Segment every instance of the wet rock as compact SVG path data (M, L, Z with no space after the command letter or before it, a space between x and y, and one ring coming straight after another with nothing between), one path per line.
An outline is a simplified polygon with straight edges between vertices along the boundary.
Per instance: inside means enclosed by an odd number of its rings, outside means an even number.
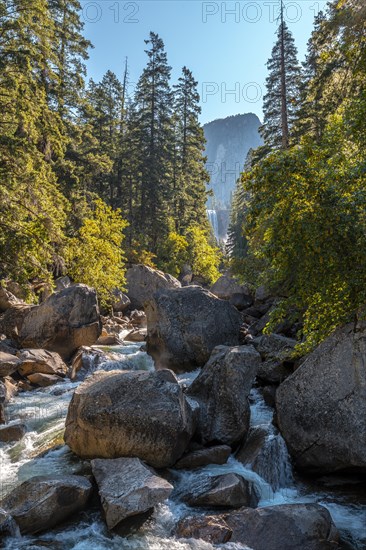
M167 499L173 490L173 486L165 480L157 475L153 470L147 467L138 458L121 458L112 460L98 459L92 461L92 469L97 483L108 528L113 529L122 521L129 517L139 515L148 511L157 504Z
M63 360L68 360L80 346L94 344L101 333L101 324L97 296L95 290L85 285L77 284L55 293L39 306L31 308L25 316L16 341L24 348L38 348L59 353Z
M158 368L166 367L178 372L182 372L202 366L207 362L213 349L218 345L237 345L239 341L239 336L241 324L241 314L226 301L220 300L208 291L196 286L190 286L179 289L157 291L151 300L147 302L145 309L148 321L147 340L147 351L153 357Z
M196 405L186 398L179 384L166 379L166 375L144 371L124 372L116 371L106 372L100 371L90 377L76 389L69 407L66 423L65 441L77 455L87 458L97 458L138 457L153 466L162 468L173 466L186 450L195 428Z
M197 435L204 444L217 443L232 445L242 440L246 435L249 429L250 413L248 398L260 361L260 355L252 346L240 346L236 347L218 346L212 354L211 358L188 389L187 394L195 399L200 405Z
M177 536L188 538L194 537L211 542L213 537L216 544L226 542L238 543L257 550L329 550L338 548L338 533L326 508L316 504L292 504L253 509L249 508L243 508L237 511L217 516L195 517L187 518L179 523L177 530Z
M62 377L55 375L39 373L33 373L35 374L28 375L27 378L32 384L42 387L47 387L55 384L59 382L63 382L65 380Z
M131 302L131 308L134 309L142 310L146 301L152 298L153 294L160 289L179 288L181 285L179 281L170 275L144 265L139 264L134 266L127 270L126 274L127 286L128 287L127 294Z
M226 463L232 451L230 446L224 445L219 445L211 447L197 450L189 452L182 457L174 466L175 469L192 469L211 464L219 464L221 465Z
M259 496L253 484L239 475L234 473L228 473L217 476L199 475L189 484L189 488L180 495L183 501L194 507L219 507L238 508L243 506L256 507L259 500Z
M16 523L12 517L4 510L0 508L0 541L2 537L10 537L17 536L19 531Z
M147 334L147 330L145 329L134 329L125 336L124 340L132 342L143 342L146 340Z
M0 351L0 377L5 377L12 374L13 373L17 370L20 364L20 362L18 358L14 355Z
M20 351L17 355L20 361L20 365L18 369L19 373L23 376L27 376L39 373L50 375L57 375L60 377L64 377L68 372L68 368L58 353L40 349L28 349Z
M235 458L245 466L249 467L271 485L272 489L275 491L282 487L288 487L293 480L292 469L286 445L281 435L273 432L269 426L255 426L250 429L248 435L247 439L239 448L235 456Z
M27 534L34 534L53 527L61 523L69 517L84 508L92 491L92 485L87 479L81 476L69 475L65 475L58 477L44 476L34 477L17 487L0 502L1 507L12 516L20 529L22 535Z
M96 343L96 345L105 346L115 346L120 345L122 344L122 340L115 334L106 334L108 335L103 335L99 337Z
M26 432L26 425L20 422L18 422L8 425L0 426L0 442L8 442L17 441L21 440L24 436Z
M317 348L287 380L281 384L276 393L277 417L278 424L298 468L318 473L329 473L345 469L352 470L366 471L366 323L360 323L356 328L354 324L349 324L335 332Z

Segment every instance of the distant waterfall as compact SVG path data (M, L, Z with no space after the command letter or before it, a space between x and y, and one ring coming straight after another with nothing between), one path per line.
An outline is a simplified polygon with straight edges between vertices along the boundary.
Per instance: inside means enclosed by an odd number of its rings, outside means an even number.
M219 239L218 220L218 218L216 210L208 209L207 211L207 215L214 232L215 237L218 241Z

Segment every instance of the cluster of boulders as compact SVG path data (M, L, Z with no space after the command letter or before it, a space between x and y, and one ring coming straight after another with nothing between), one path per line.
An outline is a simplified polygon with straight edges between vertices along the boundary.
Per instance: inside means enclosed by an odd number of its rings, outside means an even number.
M246 545L256 550L300 549L319 550L337 548L338 535L328 511L320 505L298 504L258 508L260 495L255 484L237 473L225 473L213 476L203 472L194 475L188 487L179 483L179 470L200 468L209 464L225 464L231 454L260 474L276 490L281 484L281 473L277 471L267 479L262 469L263 445L269 434L263 426L250 428L249 394L254 384L260 387L270 404L276 408L276 422L281 434L274 427L270 438L272 447L287 445L297 467L311 472L326 473L343 470L366 471L366 324L348 325L335 333L301 363L294 360L296 326L284 323L272 334L261 334L276 300L262 287L256 293L225 275L209 291L199 286L183 286L174 278L145 266L135 266L127 272L128 296L115 292L117 308L112 317L100 318L94 291L82 285L68 287L51 296L39 306L25 306L0 295L0 306L7 309L0 320L0 331L27 349L11 351L6 340L0 347L0 376L18 376L32 384L40 384L41 377L76 377L89 361L91 374L75 389L66 418L65 442L76 455L89 462L109 529L123 530L131 518L143 523L157 504L169 498L178 498L189 505L211 511L183 519L176 528L175 537L202 539L213 544L232 543ZM85 507L92 491L91 480L77 475L64 478L33 478L8 495L0 505L0 534L10 532L16 526L23 533L34 533L51 527ZM146 341L146 349L155 361L156 371L109 370L92 372L106 356L102 351L91 352L90 346L98 339L99 345L120 343L110 337L120 334L122 328L131 341ZM175 374L201 368L190 387L180 383ZM0 382L0 403L5 401L8 389ZM65 364L76 351L70 368ZM51 513L59 501L61 509ZM34 504L41 494L41 505Z

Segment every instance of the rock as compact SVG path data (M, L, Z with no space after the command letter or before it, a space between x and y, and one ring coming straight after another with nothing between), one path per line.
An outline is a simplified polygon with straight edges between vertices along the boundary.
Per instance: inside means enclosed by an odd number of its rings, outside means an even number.
M122 340L115 334L110 334L112 335L100 336L97 341L95 345L106 346L117 346L122 344Z
M20 363L19 359L14 355L0 351L0 377L5 377L10 375L13 373L17 370Z
M189 485L189 489L185 489L181 497L184 502L193 507L220 507L237 508L244 506L256 507L259 500L259 496L252 483L236 473L228 473L216 476L201 475L196 478Z
M346 470L366 471L366 323L362 322L355 328L353 322L336 331L311 353L298 369L284 382L279 387L276 394L277 416L278 424L298 468L318 473L325 473Z
M147 467L137 458L119 458L114 460L102 459L92 460L92 469L97 483L108 528L113 529L122 521L131 516L142 514L168 498L173 490L173 486L165 480L157 475L153 470Z
M33 384L37 385L41 387L47 387L55 384L59 382L63 382L65 380L62 377L55 375L40 373L35 373L27 376L27 379Z
M127 270L126 275L128 289L127 294L131 302L131 309L143 309L146 301L151 299L155 292L160 289L168 289L181 287L180 282L172 276L144 265L139 264L134 266Z
M252 509L253 508L245 508L217 516L193 517L186 518L178 524L177 537L197 538L212 542L210 537L214 537L216 544L224 542L238 543L257 550L329 550L338 548L338 533L326 508L317 504L292 504Z
M255 296L255 301L262 302L264 302L271 298L272 295L270 291L263 285L262 285L256 289Z
M84 345L91 345L95 343L101 332L101 326L97 296L95 290L86 286L77 284L51 295L44 303L31 309L25 317L17 339L23 348L40 348L59 353L64 360L68 360L77 349Z
M130 320L133 325L133 326L138 327L146 328L147 324L147 319L146 315L144 311L136 310L135 310L131 312L130 316Z
M124 340L134 342L143 342L146 340L147 334L147 330L145 329L134 329L125 336Z
M272 333L260 336L251 340L251 343L261 355L263 359L272 358L278 358L280 353L281 354L287 357L292 353L297 343L296 340L288 338L279 334Z
M251 296L243 293L234 293L230 298L229 302L237 309L240 311L242 311L249 307L253 302L253 300Z
M65 475L57 477L45 476L34 477L18 486L2 500L1 505L14 519L19 527L22 535L27 534L34 534L53 527L57 525L84 508L92 491L92 485L85 477L73 475Z
M229 300L235 294L244 294L250 298L250 292L249 288L245 285L241 285L234 277L230 277L230 275L222 275L212 286L210 290L216 296L222 300ZM254 299L251 299L251 303L248 305L252 305Z
M239 336L241 324L241 314L226 301L220 300L208 291L196 286L190 286L179 289L157 291L145 307L148 322L147 337L147 351L153 358L158 368L166 367L179 372L196 368L205 364L208 360L213 349L219 345L237 345L239 341Z
M58 291L56 292L61 291L71 286L72 284L70 278L67 276L63 276L58 278L55 280L55 290Z
M19 373L23 376L31 375L35 373L39 373L51 375L57 375L63 377L68 373L68 369L58 353L40 349L28 349L20 351L17 355L20 361L20 365L18 369Z
M231 453L231 447L226 445L218 445L209 448L205 448L189 452L182 457L174 466L175 469L192 469L200 467L211 464L219 464L221 465L226 463Z
M112 293L113 300L112 305L114 312L123 312L127 310L130 306L131 302L128 296L118 289L115 289Z
M0 351L6 353L10 355L15 355L18 351L17 347L14 341L11 340L6 338L5 335L1 336L0 334Z
M0 333L4 334L9 338L15 341L19 346L19 335L25 320L32 310L37 309L38 306L33 306L20 304L16 304L8 309L0 318Z
M1 286L0 287L0 313L4 312L15 305L18 304L23 303L17 298L10 292Z
M248 398L260 361L260 355L252 346L242 346L234 347L218 346L212 354L211 358L188 389L187 394L200 404L197 434L204 444L217 443L232 445L242 440L246 435L249 428L250 412Z
M248 467L269 483L274 491L291 485L293 481L292 470L291 464L285 442L280 434L274 433L270 426L264 425L261 425L250 428L247 439L242 444L237 451L235 458L245 466Z
M5 405L7 401L7 389L5 384L0 379L0 424L4 424L6 421L5 409Z
M0 508L0 541L2 537L13 537L18 536L19 532L17 525L13 518L4 510Z
M3 442L19 441L23 438L26 432L26 425L20 422L17 422L9 425L0 426L0 441Z
M176 536L179 538L185 538L189 539L193 538L200 539L214 545L223 544L229 541L232 535L232 531L223 519L221 515L215 516L194 516L185 518L178 523L176 531Z
M168 380L166 373L140 371L128 372L112 371L108 372L100 371L89 378L76 389L69 407L66 423L65 442L77 455L86 458L102 458L137 457L156 467L161 468L173 466L186 450L195 428L196 405L187 400L172 372Z

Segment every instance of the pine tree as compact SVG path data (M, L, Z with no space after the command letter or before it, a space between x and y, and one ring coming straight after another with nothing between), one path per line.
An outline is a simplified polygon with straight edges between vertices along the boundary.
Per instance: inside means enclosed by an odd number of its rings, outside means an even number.
M264 114L264 121L260 131L265 143L265 152L273 148L277 149L280 148L286 149L288 147L292 129L298 107L299 99L299 90L301 71L297 59L297 51L292 34L288 28L286 23L283 19L283 5L281 0L281 12L280 16L281 20L277 32L277 41L273 48L271 57L267 63L269 74L266 80L267 93L264 97L264 102L263 106Z
M146 246L155 252L159 243L167 234L169 229L169 223L172 173L171 169L173 136L172 117L172 95L169 82L171 69L167 62L167 56L162 39L156 34L151 32L149 40L144 41L150 47L146 52L148 56L148 62L138 82L135 96L134 109L141 151L141 161L138 171L141 175L141 183L139 191L139 205L136 223L139 238L146 240Z
M175 228L178 233L184 233L190 225L195 223L204 228L208 228L206 209L207 196L206 185L210 179L205 167L205 159L204 155L205 141L203 130L198 120L201 110L199 103L200 98L197 89L197 83L189 69L183 66L182 75L174 89L175 94L174 109L176 119L175 130L176 128L174 167L174 212Z

